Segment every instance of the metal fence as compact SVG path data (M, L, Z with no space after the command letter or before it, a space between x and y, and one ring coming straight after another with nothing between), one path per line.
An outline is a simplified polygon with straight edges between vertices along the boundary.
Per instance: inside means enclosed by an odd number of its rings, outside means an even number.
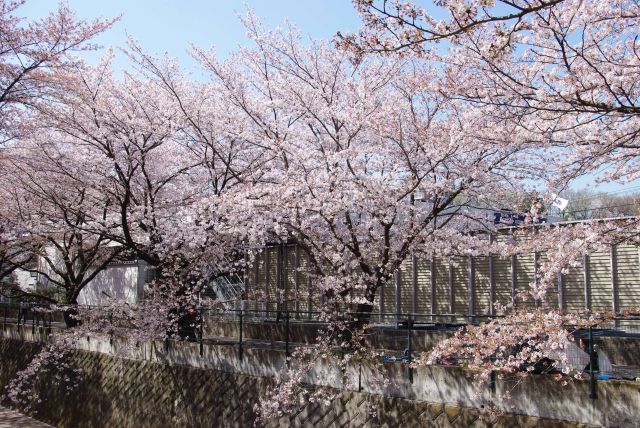
M238 357L243 360L246 348L265 348L283 351L288 360L295 348L315 345L318 332L328 325L325 312L251 309L240 306L236 309L225 309L218 307L201 307L181 319L178 323L178 337L166 337L164 346L169 346L173 340L184 340L197 342L202 356L206 345L229 346L237 349ZM590 398L597 398L597 382L615 379L640 380L640 316L626 316L607 320L594 327L572 330L574 340L566 351L569 365L574 372L581 372L590 380ZM450 313L436 314L429 313L404 315L393 313L359 313L346 311L340 314L341 320L350 323L363 320L368 326L363 337L367 345L381 352L383 360L389 363L404 364L411 382L413 377L412 363L420 352L429 351L436 343L466 325L450 321L461 319L461 314ZM4 331L12 324L35 331L42 328L49 336L57 328L65 328L63 312L69 308L40 304L0 303ZM487 316L469 317L465 318L476 324L492 317ZM113 318L108 312L101 314L106 323L114 324ZM335 344L334 351L343 354L351 351ZM378 322L382 318L396 321L392 324Z

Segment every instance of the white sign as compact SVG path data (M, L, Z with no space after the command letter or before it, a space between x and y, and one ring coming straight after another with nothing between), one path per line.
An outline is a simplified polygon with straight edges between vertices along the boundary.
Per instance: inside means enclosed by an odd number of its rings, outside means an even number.
M558 197L555 195L553 195L553 200L552 205L556 207L561 211L565 210L567 206L569 201L566 199Z

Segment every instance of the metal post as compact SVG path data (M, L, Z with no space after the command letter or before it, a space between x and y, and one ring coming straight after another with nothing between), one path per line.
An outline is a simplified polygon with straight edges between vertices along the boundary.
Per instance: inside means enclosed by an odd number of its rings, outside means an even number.
M109 335L109 341L111 347L113 344L113 314L110 310L109 315L109 322L110 326Z
M286 365L288 369L290 366L290 361L289 363L290 358L289 351L289 336L290 338L289 331L290 325L289 321L290 315L288 311L285 314L285 351Z
M385 305L385 286L384 282L383 282L380 287L380 315L379 319L382 323L384 319Z
M413 383L413 370L411 366L412 360L412 334L413 320L410 315L407 320L407 351L408 373L410 383Z
M358 392L362 392L362 363L360 363L359 366L358 383Z
M243 278L244 292L241 296L241 300L245 300L246 298L246 294L248 290L249 274L248 270L249 268L249 257L247 251L245 251L244 254L243 274Z
M534 284L537 286L539 284L538 275L539 256L539 252L534 252L533 256L534 260L533 259L534 262L533 266L534 270L533 275L534 273ZM539 307L541 302L540 301L536 299L535 302L535 307ZM537 229L533 229L536 231L537 233Z
M201 358L203 355L203 329L204 319L202 311L202 308L199 308L198 312L199 314L199 327L198 325L199 332L198 337L199 335L199 352Z
M239 360L242 361L243 359L243 311L241 308L239 311Z
M258 297L259 277L259 255L257 252L254 254L253 275L253 294ZM255 305L254 309L258 309L257 305L256 307Z
M596 381L594 368L595 364L595 356L593 346L593 337L592 326L589 326L589 355L590 361L589 365L590 383L590 393L589 397L592 399L596 399L597 397Z
M284 259L284 244L281 243L276 250L276 294L278 317L281 311L285 310L286 300L286 291L284 287L283 261Z
M511 265L511 296L512 304L515 308L516 298L516 279L517 281L516 274L516 256L512 255L510 259Z

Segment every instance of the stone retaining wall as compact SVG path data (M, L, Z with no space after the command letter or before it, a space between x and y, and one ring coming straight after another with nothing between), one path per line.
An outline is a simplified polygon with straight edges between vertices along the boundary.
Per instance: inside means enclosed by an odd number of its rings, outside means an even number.
M36 418L59 427L250 427L255 424L254 406L260 396L273 381L269 378L180 365L119 358L108 354L76 350L70 357L71 365L82 370L78 388L68 395L54 385L47 375L40 378L36 386L43 401L34 406ZM392 427L430 426L441 427L515 427L538 426L561 427L585 426L579 424L506 414L496 419L482 420L480 410L422 401L347 391L338 396L330 405L308 404L293 415L269 422L266 426L363 427L387 426ZM0 339L0 386L4 387L20 368L24 367L42 346L36 343L7 339Z

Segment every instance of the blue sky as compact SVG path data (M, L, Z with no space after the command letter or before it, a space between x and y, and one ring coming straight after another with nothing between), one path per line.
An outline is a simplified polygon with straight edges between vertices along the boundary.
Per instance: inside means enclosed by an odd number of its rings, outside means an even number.
M124 46L129 35L140 42L148 51L159 54L167 53L191 64L187 51L190 43L203 47L215 46L218 53L224 57L239 44L246 44L245 31L236 14L245 14L247 4L263 21L267 27L281 26L286 18L314 38L330 38L338 31L348 32L357 30L361 22L350 0L214 0L210 1L200 0L109 0L66 0L70 7L79 17L89 19L101 16L107 18L123 15L119 23L112 29L98 38L97 42L104 46ZM20 9L21 15L32 18L45 15L57 7L58 2L54 0L30 0Z
M245 14L247 6L255 11L267 27L282 26L286 18L312 38L332 38L338 30L344 33L356 31L360 25L359 17L350 0L175 0L67 0L67 4L80 18L91 19L98 17L110 18L122 15L121 19L114 27L95 40L102 46L123 47L130 36L139 41L146 50L155 54L167 53L180 59L183 64L189 66L195 65L187 52L191 43L201 47L215 46L219 55L226 56L240 44L247 43L244 29L236 14ZM20 15L32 18L45 16L57 7L58 0L30 0L18 10ZM593 176L579 178L573 188L593 187ZM603 191L619 191L625 187L615 183L606 183L597 188ZM88 54L88 59L93 62L102 55L103 51ZM124 67L127 62L120 56L114 65Z

